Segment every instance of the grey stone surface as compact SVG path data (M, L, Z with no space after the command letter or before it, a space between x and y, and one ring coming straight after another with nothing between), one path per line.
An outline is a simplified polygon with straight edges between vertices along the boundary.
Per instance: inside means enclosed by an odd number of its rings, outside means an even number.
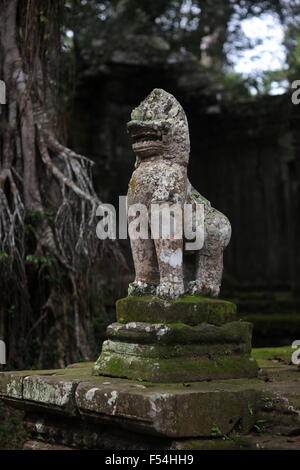
M63 410L68 410L71 414L74 409L74 394L78 381L76 380L67 380L65 377L62 381L59 376L44 376L35 375L23 377L23 399L38 402L47 406L52 405Z
M254 421L245 405L250 402L256 407L259 401L259 395L251 387L247 388L222 385L220 389L207 384L199 385L193 388L166 386L162 389L153 387L144 389L140 387L128 384L125 388L111 386L106 388L93 386L89 384L79 384L76 393L76 398L79 409L83 414L96 413L106 416L114 416L121 423L120 418L127 421L127 427L156 435L171 437L202 436L211 436L213 427L217 422L222 432L229 432L238 421L243 421L246 429L250 429Z

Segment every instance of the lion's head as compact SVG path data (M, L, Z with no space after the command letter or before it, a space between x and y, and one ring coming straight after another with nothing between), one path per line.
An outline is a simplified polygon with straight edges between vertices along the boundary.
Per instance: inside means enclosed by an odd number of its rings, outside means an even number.
M146 158L153 157L151 158L159 157L169 159L173 159L178 163L187 165L188 161L190 148L188 122L184 110L177 100L172 95L161 89L154 89L140 105L131 112L131 120L127 125L128 131L133 141L132 147L137 157L137 163Z

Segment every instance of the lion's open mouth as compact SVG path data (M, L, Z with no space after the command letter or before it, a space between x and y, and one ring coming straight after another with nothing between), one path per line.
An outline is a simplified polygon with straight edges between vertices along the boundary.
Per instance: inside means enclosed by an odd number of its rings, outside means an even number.
M143 133L142 134L138 134L134 135L131 136L133 141L133 143L150 142L160 141L162 140L162 136L157 134Z
M132 146L134 151L140 151L154 149L160 149L162 146L162 136L157 134L158 133L138 133L140 134L131 135L133 141Z

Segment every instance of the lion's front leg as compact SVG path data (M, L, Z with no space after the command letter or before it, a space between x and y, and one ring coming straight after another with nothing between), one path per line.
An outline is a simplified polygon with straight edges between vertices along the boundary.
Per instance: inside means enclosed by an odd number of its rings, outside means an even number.
M132 296L155 295L156 291L156 287L159 283L159 275L156 257L155 247L152 238L147 239L131 239L131 246L136 274L135 279L129 286L128 291L128 295Z
M159 297L167 299L175 299L184 294L183 261L183 243L182 239L160 239L155 239L155 245L156 251L160 274L160 283L157 288L156 292Z

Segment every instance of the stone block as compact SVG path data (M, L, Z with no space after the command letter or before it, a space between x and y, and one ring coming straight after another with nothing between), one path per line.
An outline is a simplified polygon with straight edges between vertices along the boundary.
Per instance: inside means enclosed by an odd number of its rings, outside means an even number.
M2 372L1 374L0 389L0 397L1 395L5 396L9 396L13 398L22 399L22 395L23 375L19 373L15 372L12 373L8 372Z
M23 400L33 401L47 406L51 405L69 413L72 413L74 408L74 396L76 387L78 383L78 380L68 380L64 377L63 381L59 376L42 376L37 375L33 376L25 376L23 383Z
M202 297L190 296L183 297L176 300L163 300L156 297L129 297L131 296L116 301L116 309L117 319L119 323L137 322L158 323L182 323L194 326L204 322L214 325L221 325L228 322L236 320L236 305L227 301L216 299Z
M144 386L124 381L116 383L112 380L109 385L85 383L79 384L76 391L76 403L80 411L87 419L98 418L99 422L109 421L117 426L148 434L175 438L190 437L211 437L214 433L214 429L218 429L221 435L227 434L237 425L245 432L251 428L255 421L255 415L253 411L260 405L260 393L255 390L256 381L231 381L228 385L224 382L200 383L187 387L180 385L168 385Z
M248 356L217 356L212 359L208 357L188 357L161 359L159 358L145 358L137 356L125 355L112 352L102 352L94 367L93 372L96 375L102 375L112 377L122 377L135 380L164 383L165 382L189 382L205 380L222 379L229 378L256 377L258 368L255 360Z

